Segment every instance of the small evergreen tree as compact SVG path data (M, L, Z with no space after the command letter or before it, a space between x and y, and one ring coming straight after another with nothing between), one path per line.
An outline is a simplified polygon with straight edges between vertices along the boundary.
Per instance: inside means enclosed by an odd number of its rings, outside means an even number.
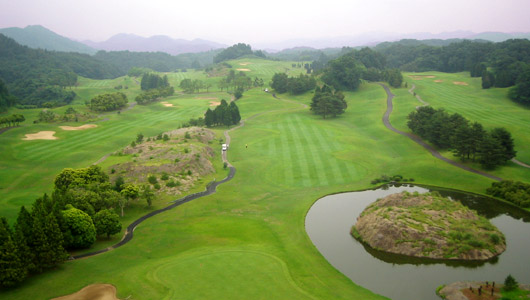
M518 284L518 283L512 275L511 274L507 276L504 282L504 290L509 291L511 291L517 289L519 285Z

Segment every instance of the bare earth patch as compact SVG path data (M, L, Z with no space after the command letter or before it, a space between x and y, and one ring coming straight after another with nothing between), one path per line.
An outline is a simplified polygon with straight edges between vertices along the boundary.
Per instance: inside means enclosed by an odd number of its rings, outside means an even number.
M26 134L24 139L22 140L54 140L59 139L53 135L57 132L53 131L40 131L40 132L32 134Z
M166 107L174 107L174 105L170 103L166 102L161 102L161 104L162 104Z
M94 284L87 286L75 293L68 295L60 297L54 298L51 300L120 300L116 296L116 289L113 285L107 284Z
M455 82L452 83L456 85L468 86L468 83L464 82L455 81Z
M99 127L95 124L86 124L84 125L75 127L71 126L60 126L58 127L64 130L71 131L80 130L84 130Z
M220 102L214 101L210 101L210 106L217 106L221 104Z
M242 62L244 63L239 63L239 65L244 66L251 64L250 62Z
M246 72L251 71L250 69L244 68L239 68L235 70L240 71Z
M443 82L443 80L434 80L434 82L439 83Z
M414 80L418 80L434 78L437 76L431 75L410 75L408 76Z

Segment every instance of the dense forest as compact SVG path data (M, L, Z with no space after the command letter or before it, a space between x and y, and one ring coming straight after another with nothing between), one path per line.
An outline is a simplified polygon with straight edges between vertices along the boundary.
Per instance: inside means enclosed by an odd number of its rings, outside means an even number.
M493 182L491 187L486 190L487 194L504 199L516 205L526 208L530 208L530 184L525 183L517 181L518 182L508 181Z
M238 43L223 50L219 53L213 59L214 63L219 63L227 60L234 59L247 55L254 55L260 57L265 58L265 54L262 50L252 51L251 46L243 43Z
M49 51L38 49L33 49L20 45L13 40L0 34L0 77L8 87L10 94L17 98L19 104L32 106L47 107L57 106L66 104L73 100L75 94L66 88L76 84L78 75L95 79L113 78L120 75L118 69L112 65L100 61L88 55L76 53L66 53Z
M2 112L6 111L8 107L12 106L16 103L16 99L14 96L10 95L7 87L4 82L0 78L0 112Z

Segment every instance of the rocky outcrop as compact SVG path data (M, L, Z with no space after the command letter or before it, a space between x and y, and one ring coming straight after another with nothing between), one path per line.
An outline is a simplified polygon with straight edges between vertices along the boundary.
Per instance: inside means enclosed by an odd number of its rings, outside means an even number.
M506 247L504 236L499 230L486 219L459 203L442 197L436 193L419 195L405 192L400 194L392 194L371 204L363 212L352 229L352 235L373 248L388 252L410 256L437 259L477 260L486 260L496 256L503 252Z

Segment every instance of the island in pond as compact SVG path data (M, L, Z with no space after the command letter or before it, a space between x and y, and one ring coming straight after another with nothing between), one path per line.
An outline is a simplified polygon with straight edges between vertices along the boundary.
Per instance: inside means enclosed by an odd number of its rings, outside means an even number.
M379 199L367 207L358 218L351 232L356 239L375 249L388 252L410 256L434 259L469 260L487 260L501 254L506 248L505 237L498 229L485 218L456 201L445 198L435 192L424 194L402 192Z

